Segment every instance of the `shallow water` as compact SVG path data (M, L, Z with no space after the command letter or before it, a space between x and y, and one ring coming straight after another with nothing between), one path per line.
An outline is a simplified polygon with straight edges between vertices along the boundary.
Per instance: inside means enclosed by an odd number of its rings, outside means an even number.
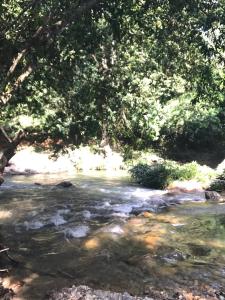
M170 195L169 200L171 204L179 199L185 202L181 205L167 207L164 200L169 198L164 191L157 191L141 188L131 183L126 175L114 176L103 173L86 175L77 175L71 179L62 174L60 179L67 179L74 183L76 187L66 188L57 188L53 184L60 181L59 175L49 176L42 176L38 175L27 177L20 176L8 178L0 190L1 205L0 211L1 242L10 248L10 254L20 263L17 267L9 263L11 280L21 279L26 283L17 295L22 299L43 299L49 290L75 284L86 284L95 288L117 291L127 291L133 294L143 295L149 287L171 291L175 290L178 286L184 288L191 286L206 284L217 288L225 284L225 204L209 204L198 202L193 203L187 200L202 200L201 195ZM132 214L141 211L150 211L139 217ZM4 268L7 261L0 262ZM43 185L34 185L35 182Z

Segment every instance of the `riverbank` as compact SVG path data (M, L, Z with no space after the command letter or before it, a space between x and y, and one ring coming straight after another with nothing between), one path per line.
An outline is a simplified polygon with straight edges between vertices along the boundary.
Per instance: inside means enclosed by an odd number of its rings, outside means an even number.
M147 187L157 189L177 186L185 186L188 191L193 184L193 189L200 189L205 188L216 174L216 170L206 166L202 166L194 162L186 164L180 164L174 161L165 160L152 152L137 152L127 155L114 151L108 146L97 150L87 146L74 149L75 150L68 149L55 155L49 150L43 150L43 148L30 146L24 146L18 150L5 169L5 175L20 175L43 174L54 174L61 173L74 174L81 171L85 173L91 171L99 170L97 171L119 172L122 170L131 171L130 175L132 175L134 180L142 184ZM184 181L182 184L177 181Z
M112 151L110 147L106 147L100 152L96 152L88 146L75 149L75 150L68 149L63 153L59 153L54 156L53 152L41 150L34 147L30 146L20 148L10 161L9 166L5 168L5 174L18 175L40 174L63 173L61 172L73 173L77 171L102 170L118 171L122 169L126 169L126 165L123 161L122 155L116 152Z
M106 171L110 174L115 173L120 173L122 169L127 175L132 177L135 182L149 188L158 189L164 189L169 191L172 195L178 193L200 193L207 189L220 192L224 190L225 186L225 181L220 179L215 181L218 174L223 174L225 164L223 161L215 170L205 165L202 166L195 162L183 164L173 161L166 160L158 156L152 152L134 152L128 156L114 151L108 146L97 150L88 146L74 149L75 150L68 149L55 155L49 150L45 150L37 146L25 146L20 148L10 161L4 172L5 175L14 175L55 174L57 179L57 174L68 176L81 172L86 173L96 171ZM215 200L222 199L218 194L208 194L205 198Z

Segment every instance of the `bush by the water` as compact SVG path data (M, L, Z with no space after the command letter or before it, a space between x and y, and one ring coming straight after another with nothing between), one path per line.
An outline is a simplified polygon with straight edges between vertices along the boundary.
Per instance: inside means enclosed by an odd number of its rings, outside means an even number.
M151 165L145 164L138 164L132 168L130 170L131 175L134 180L138 183L146 187L158 189L163 189L167 187L171 182L178 180L182 181L186 180L190 180L194 179L202 182L206 182L213 178L214 174L213 170L205 166L201 166L195 162L188 163L182 165L172 161L167 161Z
M217 191L217 192L221 192L225 191L225 160L223 160L217 167L216 171L216 175L207 187L208 190Z
M215 180L211 182L209 186L208 185L207 189L210 190L218 192L223 192L225 189L225 180L218 179L216 178Z

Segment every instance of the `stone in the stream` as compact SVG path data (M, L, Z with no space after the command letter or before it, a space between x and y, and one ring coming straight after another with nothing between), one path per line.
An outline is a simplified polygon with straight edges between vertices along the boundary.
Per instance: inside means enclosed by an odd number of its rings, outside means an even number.
M0 185L4 182L4 178L0 175Z
M186 254L179 251L175 251L177 250L173 251L164 255L157 257L161 260L165 262L170 264L177 263L179 261L183 261L187 259L188 255L186 255Z
M73 286L70 288L65 288L60 291L53 291L49 296L49 300L72 300L70 299L79 300L130 300L153 300L152 298L146 297L138 297L132 296L125 292L126 293L118 293L107 291L99 290L95 290L87 286L82 285L84 286Z
M13 298L15 294L13 290L8 288L3 287L2 283L1 285L0 283L0 299L4 300L8 300L13 299Z
M57 184L56 183L56 187L68 188L69 187L73 186L73 184L69 181L63 181L61 182Z
M215 191L205 191L205 197L207 201L216 201L220 202L222 199L221 195L217 192Z
M197 256L208 256L210 254L211 250L212 249L204 245L199 245L191 243L188 244L188 245L192 255Z

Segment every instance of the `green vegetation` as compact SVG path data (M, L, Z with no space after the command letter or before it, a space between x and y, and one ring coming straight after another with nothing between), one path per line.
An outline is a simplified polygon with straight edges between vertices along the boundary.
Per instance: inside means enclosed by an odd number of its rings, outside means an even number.
M218 191L216 192L221 192L225 191L225 160L223 160L218 166L215 172L216 175L210 183L207 189L209 190Z
M208 190L216 191L220 193L221 191L222 193L225 189L225 181L223 180L222 180L217 179L213 180L210 184L208 188Z
M43 141L49 137L57 149L70 145L102 145L109 144L115 149L129 149L140 150L152 148L168 151L194 151L222 152L225 144L225 80L224 65L225 5L224 1L208 1L202 0L195 2L187 0L164 1L98 0L66 0L60 1L48 0L43 4L40 0L14 1L2 0L0 6L0 106L0 125L4 126L9 134L21 128L27 132L29 141Z
M171 183L177 180L181 181L188 180L196 180L205 183L211 179L215 176L215 172L211 169L205 166L203 167L195 162L184 164L182 165L172 161L166 161L150 165L146 164L138 164L130 169L130 173L135 181L143 186L158 189L163 189L167 187Z

